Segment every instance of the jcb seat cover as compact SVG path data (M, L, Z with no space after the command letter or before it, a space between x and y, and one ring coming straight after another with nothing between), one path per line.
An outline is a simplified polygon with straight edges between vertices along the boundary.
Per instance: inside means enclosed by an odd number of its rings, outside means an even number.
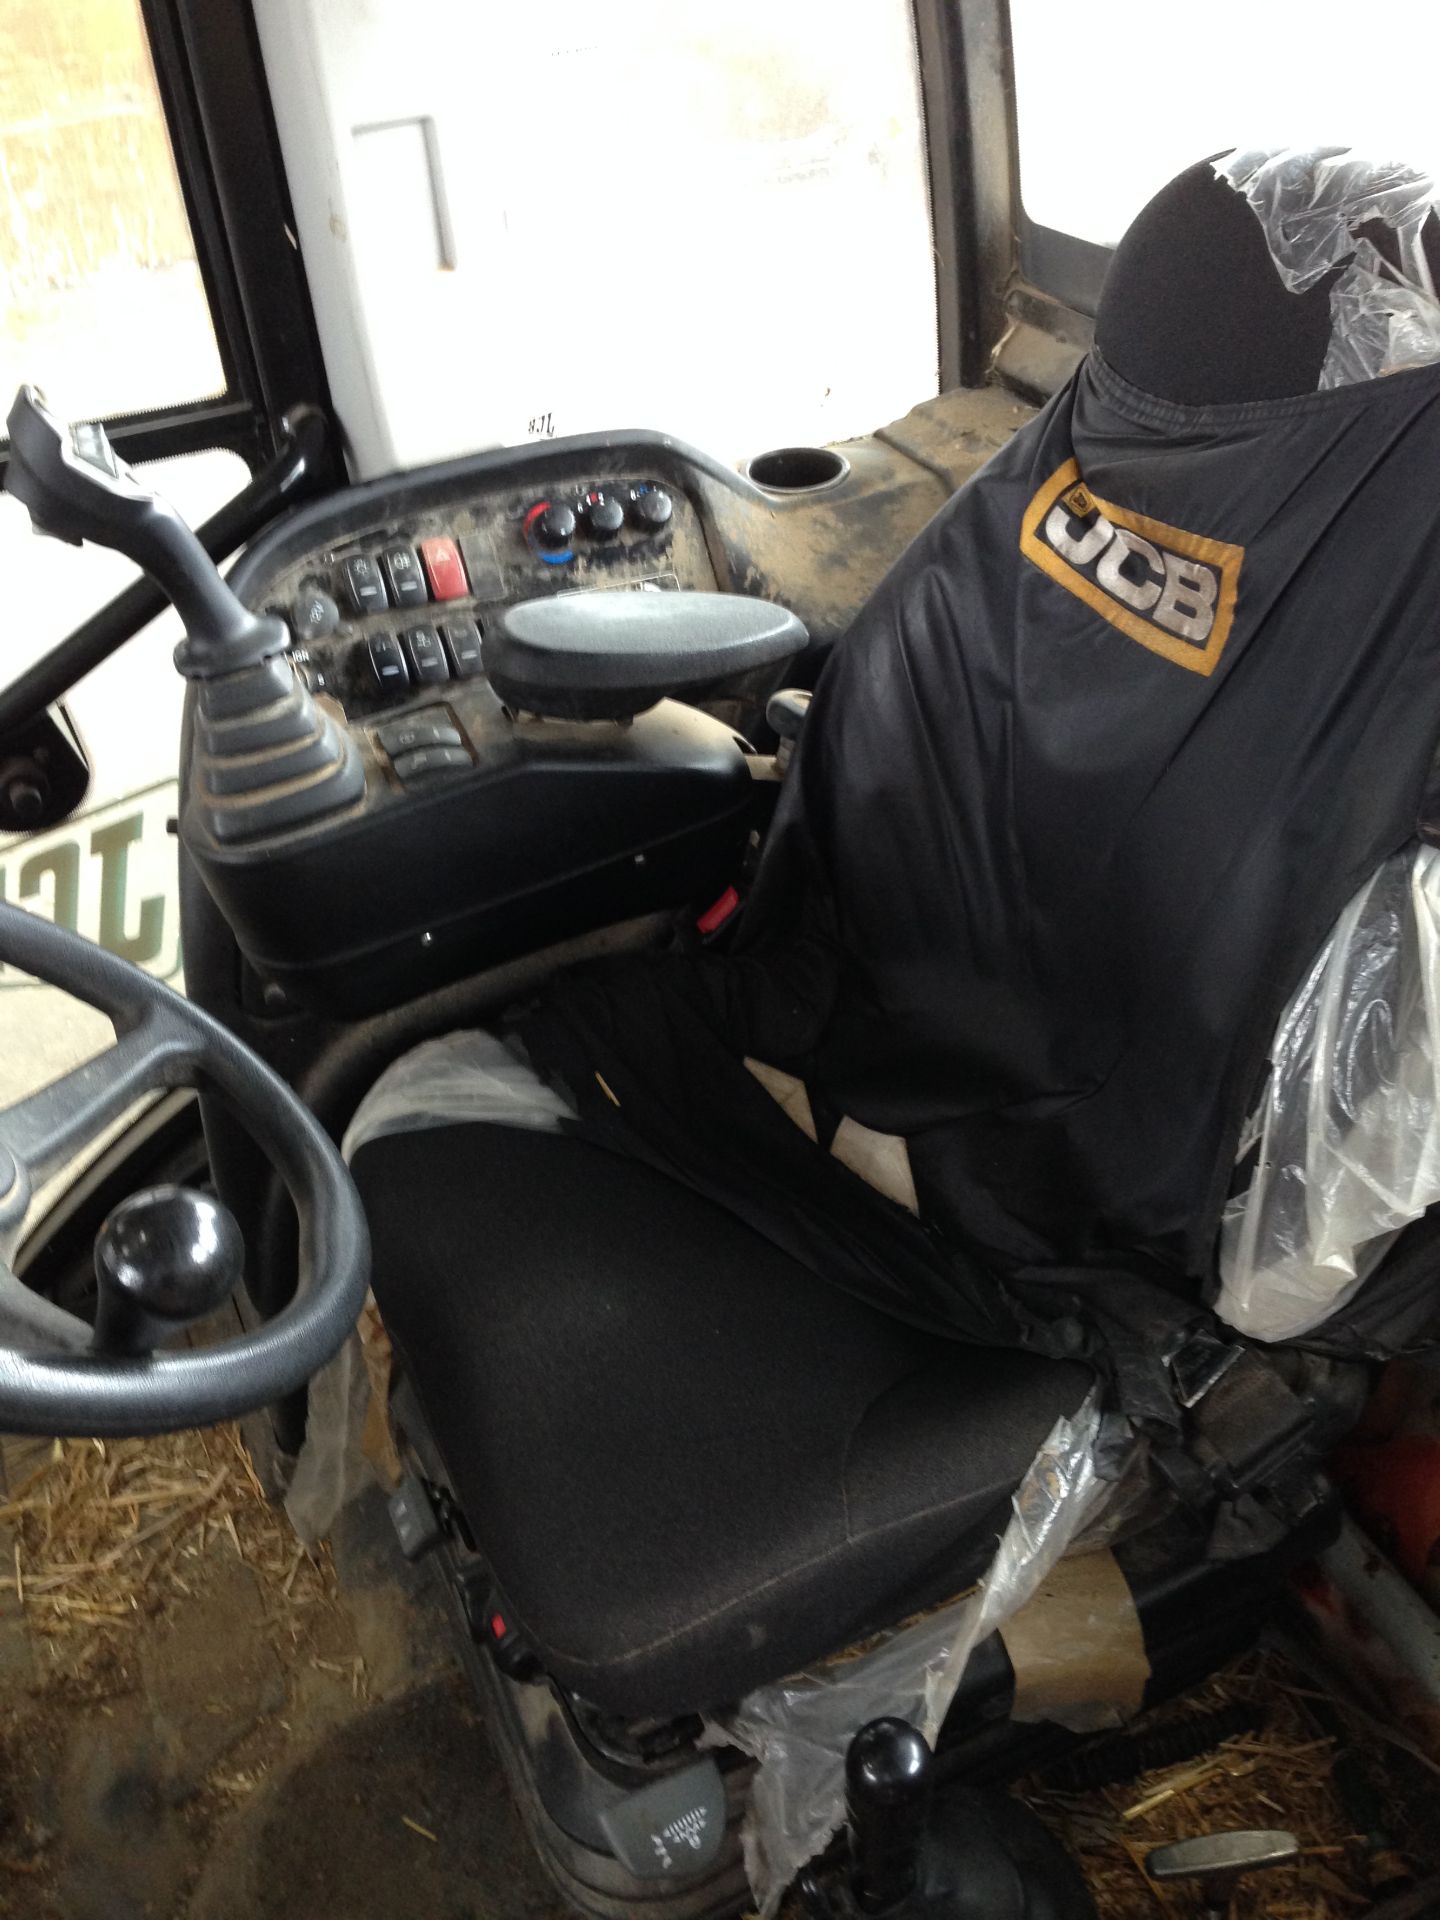
M1161 194L1119 250L1094 349L1069 385L938 514L859 614L822 675L733 951L620 961L566 976L517 1022L533 1061L575 1101L583 1140L481 1127L373 1141L355 1161L376 1231L376 1287L485 1552L552 1670L618 1711L705 1705L832 1650L847 1631L958 1575L993 1544L996 1512L1053 1416L1076 1406L1092 1362L1130 1413L1175 1420L1168 1356L1205 1314L1220 1211L1278 1014L1347 898L1414 830L1435 745L1440 698L1440 364L1322 391L1329 281L1287 292L1242 194L1201 167ZM906 1141L917 1211L871 1189L828 1150L844 1120ZM747 1059L803 1081L816 1139L771 1098ZM1178 273L1168 237L1198 218L1207 238ZM1256 320L1269 330L1258 367L1243 356Z

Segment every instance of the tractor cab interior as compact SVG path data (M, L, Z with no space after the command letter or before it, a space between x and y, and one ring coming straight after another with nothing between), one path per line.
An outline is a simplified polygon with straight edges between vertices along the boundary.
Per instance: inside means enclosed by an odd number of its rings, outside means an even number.
M104 1012L115 1046L0 1111L0 1429L43 1436L157 1434L255 1415L263 1468L308 1542L379 1477L400 1555L438 1570L460 1650L533 1846L566 1909L598 1919L740 1915L1088 1916L1098 1909L1073 1861L1006 1783L1205 1681L1354 1533L1326 1461L1363 1418L1384 1364L1435 1340L1433 777L1440 551L1428 485L1440 435L1436 176L1344 147L1271 147L1195 159L1128 224L1083 328L1014 278L981 366L879 434L729 463L657 431L580 432L387 468L403 407L355 412L350 467L280 511L192 530L113 435L22 383L9 417L5 485L40 534L123 553L184 627L176 846L185 994L24 906L0 903L0 958ZM126 613L79 630L0 694L0 811L53 824L80 803L88 775L55 699L122 636ZM113 1136L138 1099L196 1090L204 1170L195 1187L156 1182L156 1133ZM1256 1830L1148 1870L1216 1886L1293 1858L1291 1836ZM334 360L338 289L306 229L315 304L339 410L368 376ZM290 407L276 459L292 477L328 458L322 410ZM84 1187L35 1226L31 1194L108 1134ZM978 47L929 25L922 52L962 86Z

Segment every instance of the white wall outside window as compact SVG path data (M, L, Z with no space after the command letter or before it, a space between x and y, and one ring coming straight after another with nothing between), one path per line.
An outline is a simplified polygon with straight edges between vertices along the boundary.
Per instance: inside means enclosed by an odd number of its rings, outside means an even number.
M935 286L924 140L910 0L725 0L607 8L579 0L519 8L489 0L257 0L256 13L333 394L362 476L496 444L622 426L656 426L733 460L786 441L848 438L881 424L937 390Z
M1200 9L1146 0L1111 0L1087 13L1062 0L1011 0L1023 203L1031 220L1084 239L1112 246L1150 196L1187 165L1232 146L1307 144L1365 145L1386 155L1430 165L1440 163L1440 131L1434 104L1440 60L1440 11L1431 0L1392 0L1377 10L1339 1L1300 7L1281 0L1210 0Z

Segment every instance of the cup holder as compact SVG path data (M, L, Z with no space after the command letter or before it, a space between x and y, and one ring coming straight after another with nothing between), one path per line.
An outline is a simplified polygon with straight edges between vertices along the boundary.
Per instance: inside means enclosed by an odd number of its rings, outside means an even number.
M817 491L838 485L850 471L849 463L843 455L831 448L808 446L792 446L765 451L753 457L745 468L746 477L765 491L780 494L797 494Z

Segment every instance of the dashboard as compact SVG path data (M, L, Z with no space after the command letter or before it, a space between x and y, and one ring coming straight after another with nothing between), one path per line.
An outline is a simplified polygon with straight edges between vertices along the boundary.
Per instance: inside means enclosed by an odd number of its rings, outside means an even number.
M249 608L280 617L293 638L289 658L328 739L341 742L348 784L335 805L307 808L320 758L314 738L286 745L295 776L272 785L259 806L243 790L250 753L286 702L257 707L233 725L188 705L181 788L180 837L203 886L187 918L217 913L266 1007L358 1020L559 940L660 910L703 910L735 883L778 792L761 715L776 686L812 684L826 653L908 541L1017 423L1021 410L1009 395L943 395L876 437L848 444L829 485L768 491L702 453L661 434L632 431L499 450L363 484L292 511L249 548L229 575ZM796 614L810 635L804 653L745 681L720 680L621 721L543 719L508 709L485 676L486 635L508 607L548 595L683 590L772 599ZM210 750L228 730L241 748L222 763ZM201 929L186 925L187 954L200 944Z

